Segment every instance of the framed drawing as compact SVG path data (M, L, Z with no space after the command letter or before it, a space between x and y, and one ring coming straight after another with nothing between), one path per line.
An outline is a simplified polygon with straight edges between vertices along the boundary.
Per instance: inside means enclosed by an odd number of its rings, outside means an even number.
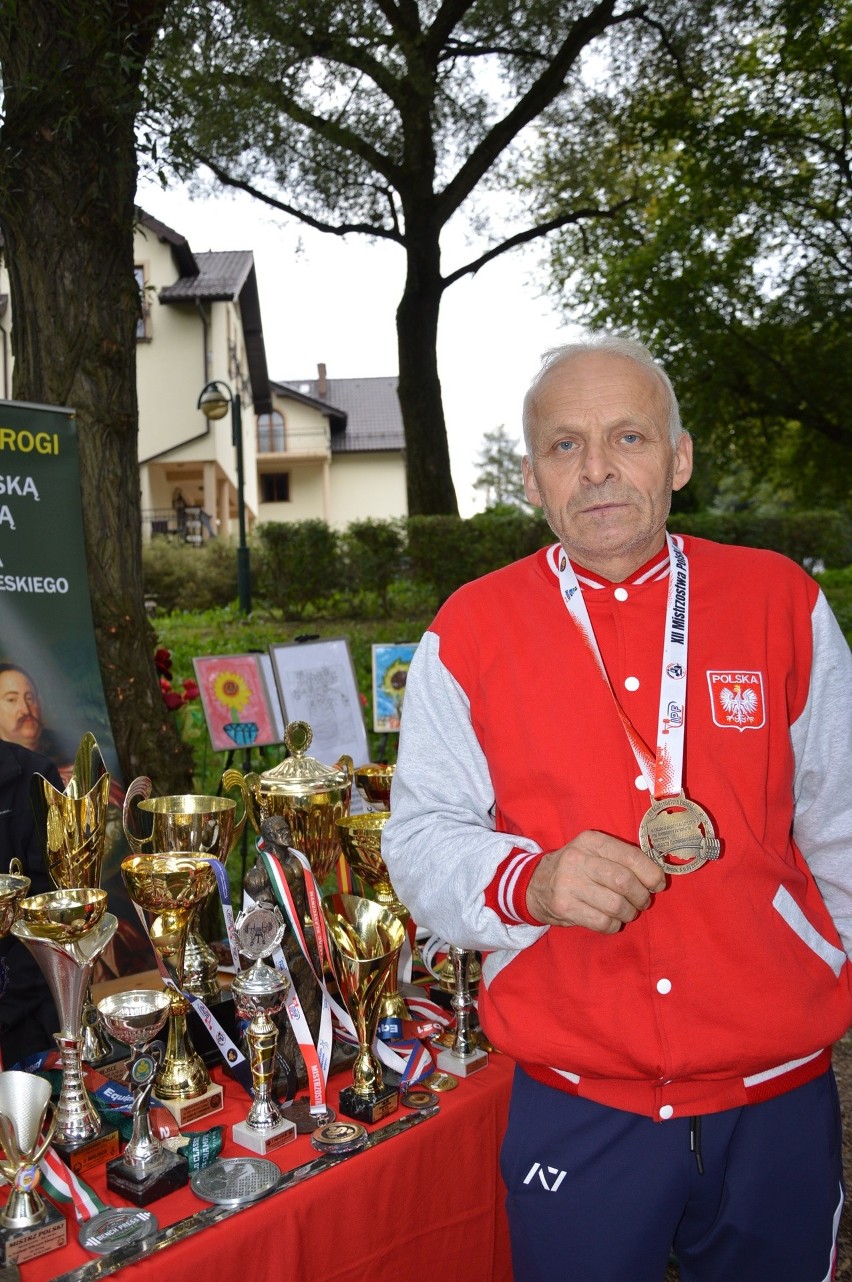
M310 725L314 737L307 753L326 765L336 762L342 754L350 754L356 767L370 760L361 702L347 639L337 638L305 642L272 644L269 648L278 693L286 721L302 720Z
M262 654L251 654L195 657L193 663L205 717L213 749L221 751L267 745L281 742L273 710L273 703L263 674Z
M395 644L373 644L372 650L373 718L373 728L376 733L398 732L400 725L400 716L410 664L418 643L399 643Z

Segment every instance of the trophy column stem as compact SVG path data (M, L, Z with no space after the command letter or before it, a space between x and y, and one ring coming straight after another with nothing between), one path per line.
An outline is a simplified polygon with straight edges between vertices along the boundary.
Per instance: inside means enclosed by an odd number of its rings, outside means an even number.
M186 1024L186 1013L189 1007L188 1000L171 990L166 1053L165 1058L156 1075L155 1082L155 1093L162 1100L189 1099L204 1093L210 1085L210 1077L201 1057L189 1041Z
M55 1142L69 1147L99 1135L101 1125L84 1085L81 1057L81 1039L69 1037L60 1033L54 1036L61 1055L63 1068L61 1089L57 1110L57 1121L55 1133Z
M278 1028L265 1012L258 1012L253 1018L245 1036L250 1049L250 1064L255 1097L247 1117L249 1127L266 1128L274 1126L280 1121L282 1116L273 1097L271 1088L275 1062L275 1053L278 1036Z

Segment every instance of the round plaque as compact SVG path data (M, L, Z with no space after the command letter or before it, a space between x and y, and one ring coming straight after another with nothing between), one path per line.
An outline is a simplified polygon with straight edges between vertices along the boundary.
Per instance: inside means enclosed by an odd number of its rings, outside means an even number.
M256 960L270 956L278 946L285 932L285 924L278 907L269 907L263 904L258 904L253 907L240 913L235 923L235 929L241 953Z
M79 1232L79 1243L86 1250L95 1255L106 1255L133 1242L139 1242L157 1232L158 1223L152 1212L134 1208L108 1208L84 1223Z
M456 1088L459 1083L459 1079L448 1073L440 1070L434 1072L424 1080L423 1085L433 1092L442 1093Z
M221 1205L234 1206L261 1198L275 1187L279 1181L281 1173L276 1164L268 1159L257 1157L219 1158L191 1176L190 1185L194 1193L204 1200Z
M438 1107L433 1090L424 1087L418 1086L401 1092L400 1102L404 1107L414 1110L426 1110Z
M315 1130L311 1137L311 1144L321 1152L338 1154L355 1152L367 1143L368 1135L365 1127L358 1122L337 1120Z
M286 1107L282 1105L282 1115L296 1126L297 1134L311 1134L319 1128L335 1121L336 1115L334 1110L327 1107L323 1113L311 1113L310 1102L307 1098L302 1097Z
M678 796L655 799L642 819L639 830L639 844L642 850L667 873L674 875L689 874L709 860L714 862L721 854L721 844L716 837L710 817L705 810L681 792Z

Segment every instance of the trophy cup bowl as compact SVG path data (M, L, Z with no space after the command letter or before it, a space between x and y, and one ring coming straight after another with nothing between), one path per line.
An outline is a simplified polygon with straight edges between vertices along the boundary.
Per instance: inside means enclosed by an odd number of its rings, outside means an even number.
M147 847L152 853L167 852L212 856L223 864L241 836L247 819L247 810L236 820L236 802L231 798L190 794L151 798L152 783L148 777L141 776L131 782L125 797L123 812L124 831L131 849L140 854ZM199 920L205 904L201 901L193 911L189 925L184 965L186 990L208 1002L220 995L217 958L199 931ZM134 799L139 797L137 809L150 817L150 836L139 836L128 826Z
M0 874L0 938L5 937L9 932L18 914L20 902L26 896L31 884L30 879L22 874L20 863L17 859L12 859L10 866L10 873Z
M390 795L395 769L394 765L369 763L354 769L354 782L367 804L379 811L390 810Z
M353 871L374 890L379 905L398 918L405 928L411 914L395 893L381 851L382 832L391 812L385 810L350 816L337 822L343 851ZM389 974L382 1001L380 1019L408 1020L412 1017L398 989L397 966Z
M34 1171L50 1144L57 1119L50 1103L51 1087L46 1078L16 1070L0 1072L0 1141L4 1154L0 1161L0 1171L11 1187L9 1199L0 1216L0 1229L7 1230L29 1229L44 1222L48 1215L48 1208L37 1191ZM53 1115L45 1132L44 1126L49 1109Z
M374 1123L398 1108L398 1091L383 1083L381 1068L371 1049L381 1007L381 1000L388 977L395 968L404 937L404 927L398 918L375 902L355 896L344 894L324 897L322 907L329 935L332 969L343 1001L354 1023L359 1045L358 1055L353 1066L353 1085L341 1091L339 1106L341 1112L362 1122Z
M10 930L29 950L43 972L58 1011L61 1027L55 1037L62 1059L62 1083L57 1111L55 1144L78 1173L118 1152L118 1131L103 1127L84 1087L81 1064L83 1006L94 965L115 934L118 924L116 916L105 912L106 892L98 888L50 891L21 901L20 914Z
M263 821L273 816L286 817L292 831L293 846L306 854L318 882L324 881L332 871L341 853L336 821L348 814L352 787L352 759L344 755L334 767L326 767L313 758L305 755L312 738L311 728L304 722L290 722L286 728L285 743L291 755L276 767L259 775L253 772L244 776L232 767L224 772L222 782L225 789L240 788L251 824L259 836Z
M163 991L137 989L114 994L101 1000L97 1005L105 1026L111 1035L134 1050L128 1074L134 1093L132 1135L121 1157L107 1164L107 1186L137 1205L142 1206L188 1183L188 1168L185 1158L168 1150L151 1130L149 1111L149 1100L161 1054L146 1053L146 1049L166 1023L170 1008L169 996Z
M104 917L107 901L107 892L98 888L74 888L53 891L22 899L19 904L18 921L26 926L33 937L63 942L79 939L88 934Z
M170 1008L166 1055L157 1072L155 1089L158 1097L164 1101L193 1099L205 1093L210 1086L210 1077L202 1059L191 1043L186 1027L187 998L183 995L185 951L191 913L214 889L215 879L208 858L174 852L161 854L132 855L124 859L120 868L129 896L144 910L154 916L149 931L151 941L174 987L168 986Z

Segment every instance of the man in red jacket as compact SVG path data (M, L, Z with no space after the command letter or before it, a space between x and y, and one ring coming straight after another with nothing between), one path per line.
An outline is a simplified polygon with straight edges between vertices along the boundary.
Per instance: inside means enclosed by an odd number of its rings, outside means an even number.
M831 1046L852 1023L848 951L852 946L852 814L848 762L852 667L848 648L815 581L782 556L666 533L671 494L689 481L693 456L669 381L644 347L606 336L549 353L525 400L527 498L542 507L559 543L461 589L445 604L421 642L409 674L392 808L382 847L396 889L416 920L457 945L486 952L479 1015L492 1042L518 1062L503 1153L516 1282L660 1282L672 1246L685 1282L828 1282L843 1192L837 1096L830 1070Z

